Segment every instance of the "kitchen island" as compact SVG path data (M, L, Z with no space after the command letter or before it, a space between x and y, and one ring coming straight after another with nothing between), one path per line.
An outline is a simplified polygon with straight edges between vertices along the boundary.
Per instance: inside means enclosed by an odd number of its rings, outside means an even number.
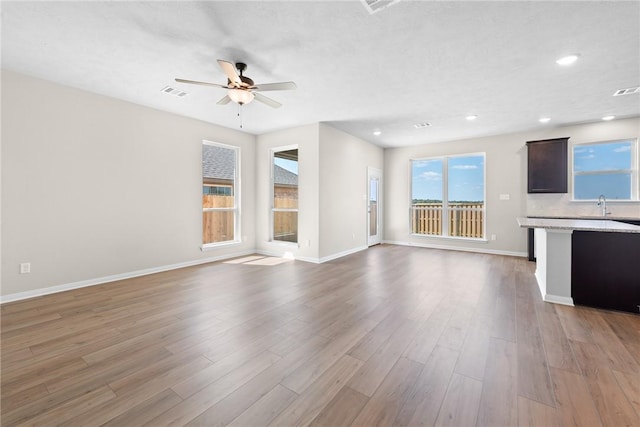
M637 313L640 305L640 226L612 220L539 218L517 218L520 227L535 229L536 267L535 274L543 299L549 302L568 305L578 304Z

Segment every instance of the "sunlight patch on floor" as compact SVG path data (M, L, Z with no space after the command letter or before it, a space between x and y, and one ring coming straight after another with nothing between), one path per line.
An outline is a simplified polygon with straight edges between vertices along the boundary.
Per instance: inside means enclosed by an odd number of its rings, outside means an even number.
M269 266L278 265L292 260L290 259L277 257L257 256L248 256L241 258L233 259L228 261L224 261L225 264L236 264L259 265L264 265Z

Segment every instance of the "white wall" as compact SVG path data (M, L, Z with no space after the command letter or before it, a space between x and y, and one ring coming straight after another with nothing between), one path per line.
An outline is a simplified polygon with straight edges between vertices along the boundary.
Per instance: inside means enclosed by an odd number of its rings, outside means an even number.
M256 160L256 197L255 201L256 211L256 248L263 253L280 256L289 254L298 259L313 261L317 261L319 257L319 155L319 124L313 124L264 134L257 137ZM298 244L270 241L271 178L271 149L290 145L298 145L298 161L299 175L298 190L299 194L298 207Z
M576 126L569 126L557 131L550 131L541 135L541 139L547 139L559 136L569 136L569 176L571 173L572 153L571 144L574 144L632 138L635 139L640 138L640 118L608 121ZM600 209L594 202L572 202L571 175L569 178L569 192L565 194L533 194L527 195L527 214L533 216L537 215L560 216L581 216L600 215ZM619 202L607 201L607 207L614 217L640 217L640 202ZM638 177L640 187L640 173Z
M517 226L516 217L524 215L526 207L526 155L525 140L522 135L514 134L452 142L428 144L418 146L385 150L385 241L398 243L451 248L465 248L469 250L523 255L526 250L526 232ZM410 159L479 152L486 152L486 236L496 234L497 241L483 242L445 238L410 236L409 212L410 206ZM499 194L510 194L510 200L506 201L499 200Z
M551 194L527 195L526 141L564 137L570 137L569 143L600 141L625 138L640 138L640 118L554 128L543 131L518 133L385 150L385 241L409 244L521 255L526 253L526 231L518 227L515 217L531 215L584 215L597 214L597 207L592 203L570 202L570 194ZM484 242L409 235L410 179L410 159L427 157L477 152L486 152L486 202L487 222L486 237L496 234L497 240ZM610 207L614 215L640 217L640 203L630 203L612 203ZM510 201L499 200L499 194L510 194Z
M2 70L2 295L28 293L36 290L176 264L196 262L231 254L252 251L255 246L255 137L240 132ZM202 236L201 165L201 144L204 139L241 147L242 214L241 227L245 242L204 252L200 250ZM20 275L18 265L30 261L32 273Z
M384 150L324 124L313 124L256 136L2 70L2 207L1 211L2 297L34 293L53 287L89 283L180 265L196 263L254 251L282 255L288 252L300 260L318 261L366 247L366 216L367 166L384 169L384 238L387 242L524 255L526 248L526 232L515 224L515 217L529 215L597 215L597 207L583 203L570 202L570 195L526 195L526 141L569 136L571 143L640 137L640 118L450 142ZM486 151L487 237L495 233L497 241L480 242L409 236L409 160L415 158ZM241 147L241 228L244 242L201 252L201 144L203 139ZM299 246L269 242L270 178L270 149L295 144L299 145ZM640 203L609 203L614 216L640 216ZM18 274L20 262L31 262L31 274ZM499 194L510 194L510 201L499 201Z
M384 168L384 153L383 149L325 124L320 124L320 235L320 255L321 259L367 247L367 167Z

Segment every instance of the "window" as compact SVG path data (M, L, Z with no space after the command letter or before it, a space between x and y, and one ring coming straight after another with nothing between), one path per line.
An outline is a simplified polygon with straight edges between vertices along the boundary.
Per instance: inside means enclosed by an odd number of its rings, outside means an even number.
M597 200L599 195L603 195L609 200L638 200L637 179L637 140L621 140L586 144L574 144L573 149L573 200Z
M203 195L209 195L228 196L232 196L232 186L220 186L208 184L203 185Z
M203 247L214 246L218 244L238 241L238 183L238 148L205 141L202 147L202 172L203 182L202 186L203 228Z
M485 160L485 154L470 154L467 155L411 160L411 234L484 239L485 199Z
M272 240L277 241L298 243L298 148L289 147L272 153L272 184L273 198L272 213L271 217L272 221Z

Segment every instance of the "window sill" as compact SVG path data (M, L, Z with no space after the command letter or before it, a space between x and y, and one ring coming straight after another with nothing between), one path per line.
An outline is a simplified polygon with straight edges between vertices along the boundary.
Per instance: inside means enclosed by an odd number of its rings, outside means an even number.
M207 251L215 249L229 246L233 246L241 244L242 242L238 240L233 240L235 241L228 241L216 243L204 244L200 247L201 251Z
M412 233L414 234L408 234L412 237L425 238L432 238L446 240L450 240L467 241L483 243L488 243L488 240L485 238L476 238L464 237L450 236L434 235L422 234L418 234Z

